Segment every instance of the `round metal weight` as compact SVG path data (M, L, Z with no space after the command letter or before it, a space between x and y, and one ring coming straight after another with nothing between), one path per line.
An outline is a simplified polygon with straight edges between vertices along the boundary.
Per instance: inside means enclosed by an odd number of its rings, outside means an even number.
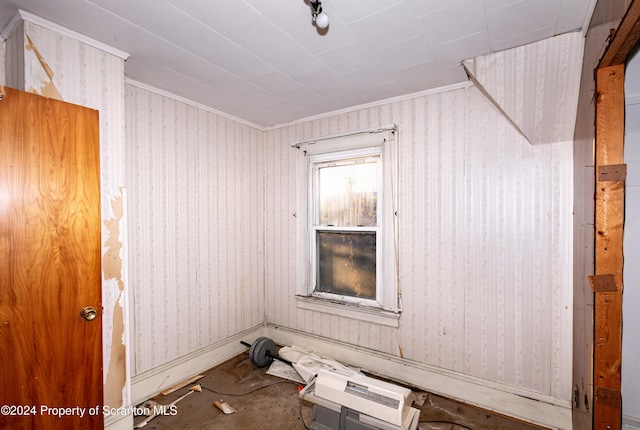
M264 337L260 337L250 346L249 356L253 364L260 368L266 367L271 364L276 354L276 346L274 342L270 338Z

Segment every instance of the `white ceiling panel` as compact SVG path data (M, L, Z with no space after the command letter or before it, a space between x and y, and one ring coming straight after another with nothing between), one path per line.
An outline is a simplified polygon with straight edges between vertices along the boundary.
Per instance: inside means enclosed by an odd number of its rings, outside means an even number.
M373 87L390 86L397 88L392 75L380 66L376 64L341 76L348 82L351 87L362 89L365 89Z
M137 0L125 3L119 0L93 0L92 2L115 15L158 36L163 36L169 33L187 25L193 18L182 12L174 6L163 0Z
M258 87L264 89L277 96L286 95L291 94L304 88L303 85L278 71L274 71L270 73L254 79L251 82Z
M225 34L225 37L244 49L262 58L267 58L282 54L298 47L299 43L272 22L261 17L259 17L237 27Z
M164 62L162 65L183 75L191 77L197 81L205 83L210 82L214 79L220 77L226 73L223 69L200 58L192 54L186 52L181 55L172 58Z
M310 24L312 19L309 8L302 4L303 0L298 1L286 0L245 0L262 15L280 28L286 28L297 24L304 23Z
M405 40L377 49L373 51L374 55L380 60L380 64L387 70L400 70L414 65L433 61L433 57L430 49L422 35L417 35ZM414 56L407 56L405 52L413 52Z
M323 9L330 17L329 29L319 30L313 25L309 0L33 0L0 0L0 31L20 9L132 54L125 64L125 76L198 102L264 127L441 86L466 81L467 77L460 66L462 60L529 43L579 28L587 22L596 0L321 0Z
M558 17L556 28L556 32L558 34L576 30L581 28L585 24L585 19L593 13L590 9L586 15L583 10L584 6L584 0L564 0L562 2L560 11Z
M303 47L299 46L290 50L271 57L264 58L266 61L278 70L293 78L303 76L325 67L323 63L318 58Z
M322 91L322 97L326 99L324 103L333 105L333 109L329 109L329 111L342 108L346 106L349 107L364 103L366 96L365 92L359 89L349 86L345 80L345 85L342 87L331 88ZM352 103L346 104L348 101L352 101Z
M346 86L347 82L341 77L327 69L321 69L296 79L299 82L304 86L322 94L326 89L339 88Z
M422 33L431 46L435 46L465 38L469 35L487 31L487 23L484 17L484 11L481 2L474 0L466 0L468 1L459 2L430 14L419 17L416 21ZM451 21L450 17L457 17Z
M251 6L245 2L236 0L223 2L219 1L185 0L170 0L170 3L191 17L219 33L223 34L236 28L246 23L259 16L258 12ZM130 3L138 0L125 1L119 0L124 3Z
M318 58L325 64L332 65L332 69L336 74L341 75L366 68L378 64L374 56L359 42L353 42L346 45L318 55Z
M487 31L466 36L450 42L434 46L430 48L433 53L433 57L436 64L446 66L456 65L461 63L460 58L467 59L480 55L484 55L491 52L491 46Z
M236 54L238 52L245 52L241 48L217 32L199 22L191 21L188 25L180 28L163 37L168 44L172 44L180 47L204 59L215 63L221 58Z
M409 38L419 33L419 28L405 4L401 2L382 11L371 15L351 23L349 26L363 44L370 49L374 49L390 45Z
M541 34L554 34L560 8L558 0L540 0L534 3L522 0L486 12L486 18L493 51L521 45L523 40L533 40ZM494 45L493 41L501 42L495 45L502 46L499 48Z
M349 24L362 19L381 12L403 2L402 0L351 0L347 1L335 0L323 2L323 9L329 13L335 13L340 16L341 16L344 22Z
M116 34L112 42L112 46L127 51L133 57L139 57L146 58L146 61L152 60L154 64L160 64L173 58L184 55L186 51L177 45L168 43L162 38L139 27L132 26L117 34Z
M405 0L406 5L412 13L415 18L420 17L428 14L432 14L451 7L467 0Z

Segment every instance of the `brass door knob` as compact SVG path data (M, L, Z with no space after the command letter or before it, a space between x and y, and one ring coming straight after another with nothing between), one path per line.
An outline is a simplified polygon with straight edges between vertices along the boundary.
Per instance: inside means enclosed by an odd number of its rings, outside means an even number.
M98 315L98 314L97 310L93 307L91 306L87 306L82 310L80 316L84 319L88 321L92 321L96 319Z

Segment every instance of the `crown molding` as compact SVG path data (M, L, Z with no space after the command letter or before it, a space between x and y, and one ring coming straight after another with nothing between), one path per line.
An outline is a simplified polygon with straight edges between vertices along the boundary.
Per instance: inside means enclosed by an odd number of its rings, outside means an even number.
M83 43L96 48L125 60L129 57L130 54L99 41L77 32L69 29L61 25L23 10L19 9L5 28L0 34L1 40L7 40L9 36L13 33L16 27L21 20L27 21L76 40Z

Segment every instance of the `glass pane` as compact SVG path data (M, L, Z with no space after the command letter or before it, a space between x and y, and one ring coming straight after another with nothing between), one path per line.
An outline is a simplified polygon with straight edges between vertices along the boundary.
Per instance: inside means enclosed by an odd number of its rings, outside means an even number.
M343 226L377 226L377 192L378 180L377 175L378 169L375 157L366 159L352 160L347 164L326 165L319 168L319 225Z
M318 291L370 299L376 299L376 232L317 232L318 260L318 280L316 290Z

